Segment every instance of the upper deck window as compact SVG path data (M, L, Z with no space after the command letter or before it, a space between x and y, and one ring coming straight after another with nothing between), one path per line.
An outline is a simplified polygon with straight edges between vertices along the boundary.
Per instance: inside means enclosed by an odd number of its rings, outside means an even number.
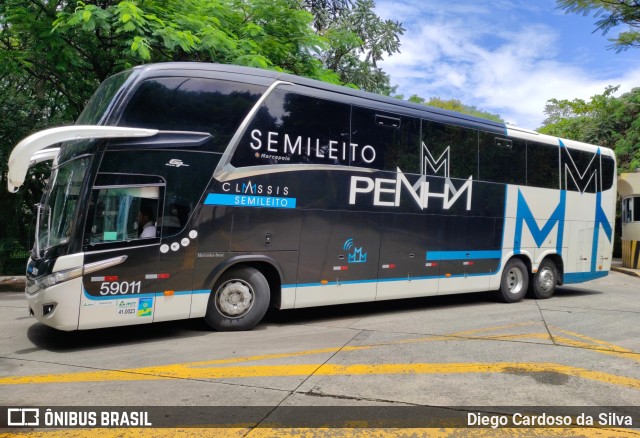
M420 142L420 119L392 113L384 112L372 109L353 106L351 122L351 143L370 145L375 149L375 161L367 162L361 157L357 156L350 162L350 166L365 167L395 172L399 167L404 173L418 173L420 164L419 146Z
M484 181L521 185L526 185L527 147L525 140L511 138L507 138L486 132L479 132L479 178Z
M245 132L230 163L237 167L276 164L335 164L348 166L352 157L361 157L372 162L376 154L372 147L351 142L349 133L350 119L350 106L346 104L293 93L284 90L276 89L269 95Z
M466 179L470 177L477 180L478 174L478 130L440 123L423 119L422 125L421 158L422 156L421 173L428 175Z
M559 151L558 146L537 142L527 141L527 176L526 181L528 186L553 189L559 189Z
M148 79L142 83L126 107L118 125L131 127L150 128L171 131L188 131L207 132L213 135L213 142L216 151L223 152L243 119L260 97L265 90L264 86L254 85L237 82L199 78L168 77Z
M102 122L108 114L111 105L115 97L121 89L123 85L132 74L134 70L129 70L113 75L104 81L93 95L76 122L77 125L96 125Z

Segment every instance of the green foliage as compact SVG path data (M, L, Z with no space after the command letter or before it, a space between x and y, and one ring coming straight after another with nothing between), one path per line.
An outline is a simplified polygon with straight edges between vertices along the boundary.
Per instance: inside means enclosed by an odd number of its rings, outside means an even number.
M381 94L390 95L395 89L391 87L389 76L376 64L385 57L400 51L400 36L405 32L400 22L389 20L383 20L374 13L375 2L371 0L305 0L307 7L315 17L313 23L316 33L325 38L329 46L319 55L324 67L337 73L341 82L365 90Z
M539 131L547 134L565 137L601 145L615 150L620 171L635 171L640 165L640 88L636 88L618 97L613 96L619 87L608 87L603 94L594 96L587 102L577 99L572 101L551 99L544 110L548 117ZM598 18L595 28L605 34L617 27L626 25L627 29L619 33L612 41L612 48L618 52L640 46L640 2L633 0L557 0L558 7L570 13L592 14Z
M75 9L60 12L54 24L54 32L74 39L79 38L84 41L87 51L106 53L111 66L105 77L117 71L145 62L180 61L195 61L225 63L275 69L315 78L321 78L337 82L337 77L323 69L316 55L326 47L326 41L312 32L310 27L313 17L299 0L144 0L127 0L118 2L107 2L102 8L79 1Z
M611 148L616 152L619 171L633 171L640 166L640 99L640 88L636 88L618 97L614 96L619 87L607 87L603 93L592 97L588 102L581 99L567 100L551 99L547 104L545 110L547 117L543 125L538 131L545 134L572 139Z
M557 0L558 7L564 10L568 13L580 13L584 15L592 14L599 18L596 22L596 29L606 34L616 27L624 25L628 26L626 30L619 33L616 38L609 38L612 43L612 48L618 52L626 50L633 47L640 47L640 31L636 30L640 27L640 3L636 0Z
M16 239L10 238L0 238L0 275L24 274L27 260L29 256L28 252L23 247Z
M8 157L13 147L19 140L40 129L73 123L100 82L113 74L136 65L150 62L185 61L228 63L282 71L334 83L342 83L376 92L390 93L389 77L376 66L383 56L399 51L399 36L403 30L399 23L382 20L373 13L373 0L192 0L0 0L0 160L0 190L5 190ZM40 199L48 171L46 164L30 169L25 185L17 195L0 195L0 210L11 213L0 216L0 239L11 238L27 249L31 243L34 206Z
M186 61L229 63L277 70L384 94L394 93L389 77L377 65L384 57L399 52L399 38L405 30L398 21L380 19L375 13L373 0L4 0L0 4L0 139L0 191L6 184L7 160L13 147L19 140L40 129L73 123L100 82L113 74L136 65L149 62ZM16 195L0 196L0 210L17 213L0 216L0 238L14 238L27 249L32 235L33 205L39 201L48 171L47 165L39 165L30 170L24 187ZM494 119L498 117L455 102L432 99L427 104Z

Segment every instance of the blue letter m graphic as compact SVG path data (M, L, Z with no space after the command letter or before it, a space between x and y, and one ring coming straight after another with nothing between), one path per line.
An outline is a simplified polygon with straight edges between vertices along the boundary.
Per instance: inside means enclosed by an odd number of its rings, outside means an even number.
M596 272L596 267L598 244L598 236L600 227L602 227L609 241L611 242L612 236L612 228L601 205L602 200L602 196L599 191L596 196L596 208L592 250L591 265L591 272Z
M551 232L554 226L558 226L556 245L556 252L561 255L562 250L564 227L564 222L566 203L566 191L560 190L560 200L558 205L542 228L538 228L537 223L525 199L520 190L518 190L518 194L516 218L516 225L514 239L514 253L518 255L521 251L521 246L523 226L523 222L526 222L528 228L535 241L537 247L541 247L544 241Z

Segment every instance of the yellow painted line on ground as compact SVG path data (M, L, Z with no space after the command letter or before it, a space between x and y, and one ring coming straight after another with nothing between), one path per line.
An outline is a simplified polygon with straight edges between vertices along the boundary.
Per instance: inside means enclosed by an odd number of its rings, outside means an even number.
M554 337L554 339L558 344L591 350L598 353L627 359L635 361L640 361L640 354L629 350L624 351L624 349L613 349L595 345L584 342L562 337Z
M243 357L222 359L184 363L183 366L190 366L194 367L203 366L246 362L297 357L309 355L322 354L328 353L332 354L340 351L344 352L364 350L373 348L379 345L370 345L368 346L350 346L331 348L309 350L296 352L261 355Z
M569 428L510 428L498 429L476 428L411 428L407 429L397 428L364 428L360 427L348 428L277 428L261 427L252 429L242 428L156 428L143 429L135 428L120 428L76 429L30 432L0 435L0 437L59 438L82 438L86 437L113 438L131 437L140 438L162 438L203 436L216 438L221 437L234 437L261 438L284 437L332 438L336 437L347 438L374 437L415 437L438 438L459 437L482 438L505 437L570 437L601 438L609 437L624 438L634 438L640 436L640 431L627 429Z
M477 333L482 333L491 331L504 330L520 327L523 327L542 323L539 321L528 321L530 322L515 323L506 325L490 327L464 331L456 332L449 335L452 336L463 336L472 334Z
M570 336L580 339L580 341L563 337L562 338L556 337L553 338L565 345L575 346L581 348L590 349L599 352L599 353L622 357L636 361L640 361L640 353L619 346L608 342L596 339L577 333L557 328L553 328L553 330L564 334Z
M526 322L453 333L449 335L423 337L361 346L348 346L340 348L327 348L285 353L271 354L193 362L119 370L99 370L83 372L24 376L0 377L0 385L116 381L141 381L175 379L223 379L257 377L280 377L320 375L445 374L510 372L529 373L554 372L595 381L638 389L640 380L606 373L552 363L453 363L391 364L383 365L363 364L346 366L331 364L295 364L250 366L219 366L230 364L282 359L312 355L365 350L377 347L410 343L449 340L469 340L486 339L490 340L539 339L550 340L549 333L531 333L498 335L494 331L534 325L536 322ZM632 351L607 342L557 328L552 329L582 340L578 340L562 337L553 337L556 344L572 346L589 349L600 353L638 360L640 356ZM487 336L469 336L476 333L493 333Z
M533 363L503 362L501 363L446 363L354 364L350 365L328 364L300 364L251 366L191 367L182 364L132 369L82 372L25 376L15 376L0 378L0 385L91 382L112 381L140 381L176 379L229 379L259 377L285 377L319 375L326 376L361 375L443 374L518 373L526 374L552 372L613 385L621 386L640 390L640 379L621 376L570 366L552 363Z

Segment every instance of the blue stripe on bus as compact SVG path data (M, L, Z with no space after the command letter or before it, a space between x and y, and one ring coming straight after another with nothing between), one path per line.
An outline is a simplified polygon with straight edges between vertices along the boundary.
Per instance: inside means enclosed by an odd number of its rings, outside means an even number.
M573 283L579 283L588 281L604 277L608 275L610 271L599 271L595 272L589 272L567 273L564 274L564 284Z
M286 208L291 209L296 208L296 198L280 197L259 196L240 194L231 194L209 193L204 202L205 205L220 205L229 206L252 207L275 208Z
M406 277L394 278L371 279L367 280L351 280L338 282L318 283L292 284L287 284L281 285L281 288L310 287L336 285L359 284L377 282L393 282L406 281L429 280L437 279L456 278L472 277L489 276L497 274L497 271L492 273L459 274L455 274L447 276L443 275L412 277L410 279Z
M426 260L429 261L458 260L471 259L500 259L502 256L502 250L482 250L478 251L428 251L426 254Z

